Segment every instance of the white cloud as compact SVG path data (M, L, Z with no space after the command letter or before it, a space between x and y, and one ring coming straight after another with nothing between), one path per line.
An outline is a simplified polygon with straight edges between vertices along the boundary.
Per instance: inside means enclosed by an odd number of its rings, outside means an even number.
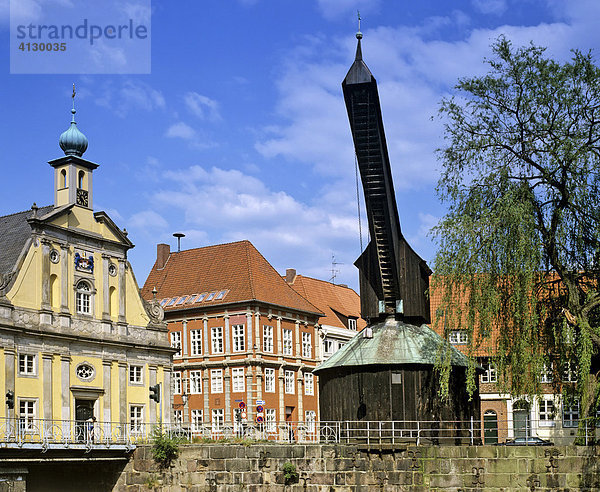
M150 210L145 210L132 215L127 222L129 227L133 228L144 229L159 230L168 228L168 223L161 215L154 211Z
M167 130L165 135L170 138L180 138L186 140L193 140L196 138L196 134L195 130L184 122L177 122L179 123L172 124Z
M147 111L164 110L166 107L166 102L164 97L161 92L155 89L148 84L135 80L126 80L118 85L110 81L94 92L102 94L95 100L98 105L111 109L120 117L125 117L131 111L136 111L140 110Z
M218 103L214 100L206 96L193 92L187 92L184 97L184 101L189 111L201 119L206 119L214 121L221 119L218 107Z

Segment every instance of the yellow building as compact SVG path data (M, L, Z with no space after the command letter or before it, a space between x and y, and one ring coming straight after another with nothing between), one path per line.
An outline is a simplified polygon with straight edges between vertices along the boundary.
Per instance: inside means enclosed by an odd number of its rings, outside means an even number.
M38 208L34 204L30 210L0 217L0 367L0 386L6 396L6 405L0 405L0 420L19 422L21 429L36 428L42 420L80 421L79 430L84 428L83 421L96 418L96 429L110 431L114 426L100 423L119 422L122 429L141 431L143 422L169 421L171 364L171 354L162 309L157 302L143 300L127 257L128 250L133 247L125 231L118 228L104 211L93 212L92 174L98 165L81 157L87 148L87 139L77 128L74 117L69 129L60 136L60 146L66 155L48 162L54 170L54 205ZM161 396L159 405L150 398L149 386L160 385Z

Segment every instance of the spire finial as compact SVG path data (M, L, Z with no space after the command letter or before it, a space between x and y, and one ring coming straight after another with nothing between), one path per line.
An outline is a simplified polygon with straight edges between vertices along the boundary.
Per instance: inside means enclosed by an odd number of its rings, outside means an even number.
M362 40L361 25L361 17L360 12L361 11L357 10L358 28L358 30L356 34L356 38L360 40L361 38Z
M84 134L78 130L75 120L75 115L76 111L74 102L76 93L75 89L75 85L73 82L72 101L72 120L69 129L61 134L59 141L59 145L66 155L74 155L81 157L88 147L88 141Z
M75 85L73 82L72 100L72 122L75 122L74 117L74 116L76 112L74 102L76 93L75 89Z

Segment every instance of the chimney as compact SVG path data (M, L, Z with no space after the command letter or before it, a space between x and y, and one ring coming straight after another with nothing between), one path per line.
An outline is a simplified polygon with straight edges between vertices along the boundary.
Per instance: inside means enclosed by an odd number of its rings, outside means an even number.
M163 269L170 255L170 245L162 243L157 245L157 258L156 262L157 266L157 269Z
M289 268L287 269L286 270L286 280L285 278L286 283L291 284L293 284L295 280L296 276L296 270L294 269Z

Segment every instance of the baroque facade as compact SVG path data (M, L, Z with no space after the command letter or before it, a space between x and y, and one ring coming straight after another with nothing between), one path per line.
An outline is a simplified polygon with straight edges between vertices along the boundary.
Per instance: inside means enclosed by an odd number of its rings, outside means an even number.
M8 404L0 406L0 418L19 421L21 430L34 429L41 420L84 421L94 418L100 423L116 422L141 432L143 422L169 421L170 399L171 353L162 310L157 302L143 300L126 254L133 245L125 231L118 228L105 212L93 210L92 174L98 165L82 157L88 145L87 138L76 128L74 108L70 128L60 136L60 144L65 156L49 161L54 171L54 204L0 217L0 363L4 369L0 374L0 384ZM164 391L160 405L148 398L150 385L160 385Z
M318 320L323 313L290 287L248 240L175 252L166 243L157 246L157 259L142 290L142 296L152 300L155 290L164 309L172 344L178 351L174 357L173 388L174 417L198 436L207 433L215 435L249 425L262 424L268 433L276 433L282 428L278 423L287 422L291 428L302 422L310 426L318 417L318 389L313 372L319 359Z

